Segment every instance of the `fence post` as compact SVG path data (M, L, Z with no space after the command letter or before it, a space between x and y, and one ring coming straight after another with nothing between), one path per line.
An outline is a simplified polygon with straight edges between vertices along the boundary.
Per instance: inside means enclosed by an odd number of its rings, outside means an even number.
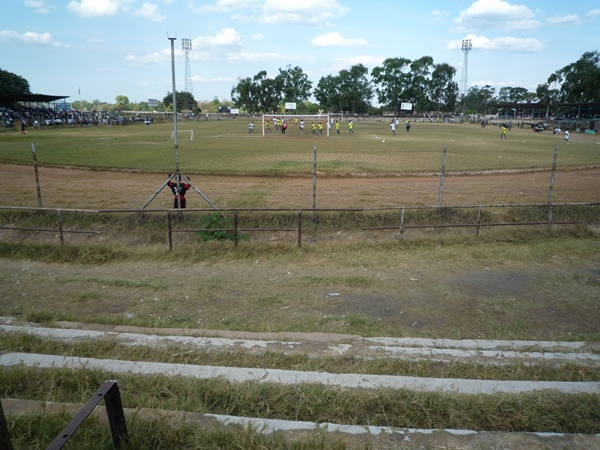
M315 144L314 148L313 165L313 201L312 205L313 211L313 218L315 214L316 216L316 210L317 182L317 148Z
M302 247L301 246L301 242L302 226L302 210L299 210L298 213L298 248Z
M41 209L43 207L41 195L41 188L40 184L36 153L35 144L32 143L33 162L36 182L36 186L38 201L38 205Z
M9 434L8 427L4 413L1 401L0 402L0 449L7 450L11 450L13 449Z
M446 158L447 150L447 146L445 143L443 149L442 166L441 171L440 182L439 197L438 204L441 208L442 205L443 195L443 188L445 172Z
M238 245L238 212L237 208L234 212L234 246L237 247Z
M478 208L477 219L477 230L476 235L478 236L480 235L481 219L481 211L482 207L480 204Z
M122 402L118 385L115 381L111 388L106 393L104 396L105 405L110 427L114 448L120 448L123 443L127 442L128 436L125 417Z
M401 210L401 215L400 228L400 232L402 235L404 231L403 226L404 228L404 223L405 207L402 207Z
M171 210L167 210L167 221L168 237L168 241L169 251L172 251L173 246L172 237L172 223Z
M558 144L556 144L555 147L553 163L551 174L551 178L550 183L548 198L548 204L552 205L552 199L554 183L555 174L556 170L558 153Z
M62 215L60 209L57 209L58 227L59 237L61 246L64 246L64 239L63 226L63 222Z

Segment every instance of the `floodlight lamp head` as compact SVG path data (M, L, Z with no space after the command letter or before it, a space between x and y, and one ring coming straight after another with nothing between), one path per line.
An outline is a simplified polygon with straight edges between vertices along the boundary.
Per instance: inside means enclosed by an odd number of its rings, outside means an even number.
M472 40L470 39L465 39L463 40L462 41L462 48L463 52L467 52L471 50L472 48Z
M192 41L191 39L183 38L182 41L182 49L185 51L191 51L192 49Z

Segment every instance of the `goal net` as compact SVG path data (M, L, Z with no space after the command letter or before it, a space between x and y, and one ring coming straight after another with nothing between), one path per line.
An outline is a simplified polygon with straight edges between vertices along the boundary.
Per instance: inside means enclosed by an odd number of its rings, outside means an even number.
M262 115L262 135L265 137L285 135L293 135L298 137L329 136L334 126L334 122L329 114L305 115L294 115L284 114L272 115Z

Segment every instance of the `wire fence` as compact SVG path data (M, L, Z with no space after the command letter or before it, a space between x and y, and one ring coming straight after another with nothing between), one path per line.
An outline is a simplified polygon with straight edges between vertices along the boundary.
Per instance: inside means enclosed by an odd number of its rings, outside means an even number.
M355 127L361 139L349 138L344 127L344 136L319 139L312 136L302 136L291 126L286 135L269 137L249 136L245 121L229 122L228 128L206 131L211 122L197 121L184 122L180 127L203 137L201 143L180 135L180 160L184 182L192 184L186 195L188 208L202 208L213 204L219 208L380 208L407 206L437 206L598 202L600 198L600 148L595 141L598 137L581 135L589 140L576 151L559 136L553 140L547 135L544 151L530 151L527 144L508 146L498 151L482 143L480 152L472 150L491 136L500 141L500 128L491 126L485 129L472 125L440 124L427 130L432 141L409 146L412 135L400 125L396 130L397 136L392 134L389 120L359 121ZM107 209L172 208L174 195L166 184L173 176L165 168L171 164L172 156L170 149L159 157L145 155L152 150L147 142L139 143L140 163L136 169L104 169L107 160L113 167L127 166L119 161L124 152L114 134L124 132L143 133L146 128L141 124L114 127L110 135L96 127L89 129L99 143L95 148L78 148L73 161L52 159L52 153L44 149L21 149L20 163L0 162L1 205L30 207ZM258 149L246 155L243 148L228 148L222 133L233 131L250 146ZM172 145L170 124L164 123L158 144L165 149ZM458 142L457 127L471 127L469 139ZM529 130L512 130L511 139L528 137ZM361 146L366 149L359 158Z

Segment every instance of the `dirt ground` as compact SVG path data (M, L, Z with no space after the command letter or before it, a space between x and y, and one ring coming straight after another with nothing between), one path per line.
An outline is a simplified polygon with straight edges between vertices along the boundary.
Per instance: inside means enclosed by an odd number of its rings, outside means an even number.
M198 174L187 174L198 191L190 190L187 194L188 208L206 208L210 207L200 193L216 205L223 208L310 208L314 205L318 208L376 208L421 205L438 205L440 193L440 176L412 177L377 177L359 176L351 178L328 178L318 175L314 192L312 178L279 178L240 176L205 176ZM41 206L56 208L105 209L138 209L148 204L147 208L171 208L173 196L168 188L162 188L168 179L168 174L113 171L84 170L71 168L39 167ZM526 172L445 177L443 185L443 205L454 205L545 203L548 201L551 175L547 170ZM0 163L0 191L2 195L2 205L37 207L39 203L34 168L30 166ZM558 172L555 176L552 195L553 202L594 202L599 200L600 184L600 168L584 169Z

